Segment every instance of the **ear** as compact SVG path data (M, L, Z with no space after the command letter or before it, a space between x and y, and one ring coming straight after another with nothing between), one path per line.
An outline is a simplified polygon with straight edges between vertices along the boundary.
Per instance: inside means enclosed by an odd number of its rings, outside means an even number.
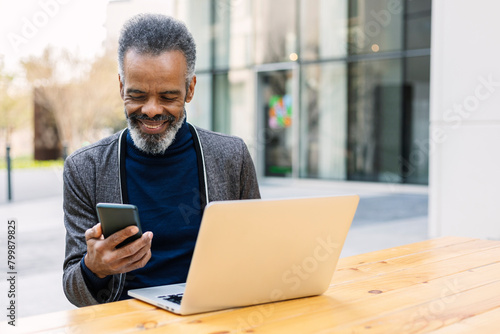
M122 82L120 74L118 74L119 83L120 89L120 95L122 99L123 101L124 99L124 89L123 82Z
M187 92L185 101L188 103L191 101L194 95L194 93L196 82L196 76L194 75L189 85L188 90Z

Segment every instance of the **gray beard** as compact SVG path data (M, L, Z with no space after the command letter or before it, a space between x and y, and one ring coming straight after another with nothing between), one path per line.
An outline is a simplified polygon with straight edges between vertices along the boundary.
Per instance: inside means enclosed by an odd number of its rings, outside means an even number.
M183 111L181 118L177 121L170 123L164 133L151 135L141 132L137 121L132 117L127 117L128 128L132 139L136 147L144 153L154 155L160 155L164 153L173 142L178 131L181 127L185 119L186 115L185 111Z

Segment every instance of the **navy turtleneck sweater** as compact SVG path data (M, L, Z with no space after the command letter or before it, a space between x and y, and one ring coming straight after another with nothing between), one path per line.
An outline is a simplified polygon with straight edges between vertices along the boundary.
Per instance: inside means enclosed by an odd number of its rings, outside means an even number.
M151 251L153 255L145 267L127 273L124 291L119 299L128 299L127 291L131 289L185 282L186 280L202 216L200 198L199 180L197 159L192 136L188 125L185 121L176 135L175 140L163 155L149 155L139 150L135 145L129 133L127 134L126 157L125 161L127 188L129 203L138 207L142 230L153 232ZM90 289L95 293L104 288L109 281L110 276L100 279L87 268L82 259L82 265L85 279Z
M143 232L152 230L153 234L151 251L153 255L146 266L128 273L124 291L121 298L127 298L126 292L130 289L176 283L185 282L192 256L201 220L200 196L197 160L192 136L188 125L185 121L176 135L175 140L163 155L148 155L138 149L134 144L129 134L127 135L126 168L127 187L129 202L138 207Z

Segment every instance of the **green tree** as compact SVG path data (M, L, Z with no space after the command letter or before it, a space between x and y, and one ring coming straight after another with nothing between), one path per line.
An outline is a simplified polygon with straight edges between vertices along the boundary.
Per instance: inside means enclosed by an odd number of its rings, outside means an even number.
M7 72L2 54L0 57L0 131L1 143L10 144L13 132L21 128L32 125L31 110L29 99L29 94L24 90L15 87L14 83L16 76Z
M108 50L92 61L85 61L66 51L57 52L51 48L47 48L41 56L32 56L21 62L26 72L26 79L37 92L36 101L53 112L57 125L59 134L64 144L68 146L70 152L80 147L85 143L96 141L111 131L124 126L123 106L120 98L117 71L117 64L113 50Z

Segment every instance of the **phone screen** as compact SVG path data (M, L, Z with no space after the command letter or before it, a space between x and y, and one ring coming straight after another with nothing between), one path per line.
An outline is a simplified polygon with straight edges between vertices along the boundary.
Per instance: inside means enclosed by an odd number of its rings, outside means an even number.
M134 225L138 227L139 231L137 234L128 238L115 247L120 248L142 236L142 231L139 218L138 210L135 205L126 204L104 203L99 203L96 205L99 221L100 221L104 237L106 238L118 231L126 227Z

